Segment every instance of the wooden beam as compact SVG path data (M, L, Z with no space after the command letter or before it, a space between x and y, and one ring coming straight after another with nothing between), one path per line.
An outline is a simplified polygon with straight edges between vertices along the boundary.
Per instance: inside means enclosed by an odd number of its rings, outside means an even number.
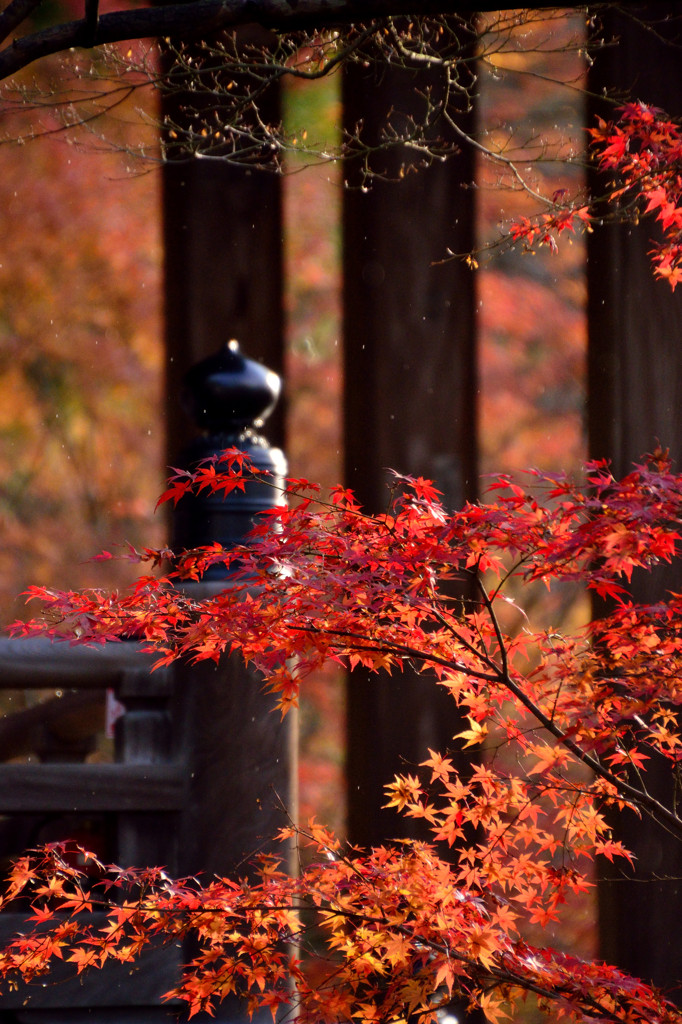
M93 646L75 645L60 641L53 641L46 637L20 638L0 638L0 689L17 688L29 689L62 688L104 690L116 686L125 671L138 670L150 672L156 659L155 655L145 652L143 644L131 641ZM168 688L168 674L161 670L150 676L150 686L156 694L159 687Z
M0 765L0 813L46 813L146 811L178 811L182 808L187 788L187 773L183 766L171 764L144 765L51 763Z

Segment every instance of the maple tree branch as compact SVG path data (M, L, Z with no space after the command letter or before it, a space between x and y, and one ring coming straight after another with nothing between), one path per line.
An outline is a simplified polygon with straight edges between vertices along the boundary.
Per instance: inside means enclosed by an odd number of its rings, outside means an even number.
M431 950L466 965L471 973L470 977L479 985L487 980L504 985L514 984L523 990L548 999L568 998L573 990L566 984L551 988L514 969L505 961L511 959L505 952L498 953L499 964L484 964L476 958L461 951L449 944L436 941L430 937L421 936L421 941ZM347 920L367 924L378 924L390 928L395 927L398 932L411 939L414 935L408 924L397 924L384 917L351 911L327 898L325 901L334 914ZM590 991L580 991L580 1000L591 1009L591 1014L608 1021L613 1021L613 1012L602 1004ZM345 857L344 862L355 872L355 866ZM311 909L319 909L319 903L312 902ZM423 1013L432 1012L424 1009Z
M477 586L489 615L496 637L500 657L501 669L501 673L505 678L509 676L509 671L506 647L492 601L486 591L480 576L476 576L476 580Z
M621 794L645 810L652 819L682 840L682 819L644 789L639 789L613 773L596 758L586 752L547 716L513 679L509 671L505 646L493 606L480 580L479 585L498 640L502 665L494 674L482 672L449 659L405 645L385 641L367 642L367 638L351 632L311 626L290 627L308 632L354 640L353 650L382 653L391 653L426 664L436 664L490 683L501 685L508 689L550 734L596 775L616 788Z
M554 1008L570 1022L680 1024L680 1015L661 991L608 965L525 943L521 924L557 922L568 895L586 893L591 879L583 865L597 857L634 859L603 811L633 809L681 839L675 792L669 810L648 793L640 743L669 758L676 787L680 736L682 594L653 604L628 604L566 638L548 628L524 637L506 633L495 587L484 588L483 565L502 576L505 551L530 561L521 580L576 578L608 590L625 571L678 555L682 474L671 474L668 459L649 456L619 486L601 462L591 463L585 485L536 473L551 488L546 509L508 481L512 499L429 518L416 501L393 498L385 517L359 519L346 490L332 492L343 507L276 509L239 554L244 562L240 581L187 606L179 598L167 603L169 578L143 577L126 597L32 589L45 605L40 632L56 633L49 616L63 613L73 630L87 623L83 641L127 636L133 622L163 654L207 659L240 646L286 711L305 672L328 660L357 659L374 671L412 665L426 676L446 668L460 675L451 695L477 728L456 735L463 749L480 741L486 720L495 724L487 757L468 771L449 748L414 765L415 774L399 774L387 788L391 806L430 825L431 842L405 838L364 851L343 843L321 825L281 829L279 839L306 838L313 852L296 878L268 856L252 881L169 879L161 869L125 870L101 863L88 875L51 848L21 857L8 878L10 898L32 903L32 932L16 937L0 958L0 976L30 981L44 974L57 957L82 969L112 958L132 962L148 942L193 939L197 950L172 995L188 1003L190 1015L217 1005L226 991L243 993L255 1009L296 1001L303 1019L429 1020L450 995L480 1008L491 1023L509 1017L528 991L549 1016ZM239 455L224 480L205 469L187 475L187 486L231 493L245 459ZM63 914L89 908L94 893L109 912L105 929L87 917L63 928ZM479 591L447 595L450 580L474 574ZM301 951L322 961L311 985L301 966ZM131 901L105 902L111 886L134 894ZM193 560L201 576L201 548L177 557ZM425 482L413 480L412 497L423 501ZM187 488L180 476L168 494L179 497ZM217 544L204 547L204 563L215 560ZM143 560L161 561L159 552L145 549Z
M650 817L682 840L682 819L644 789L638 789L610 771L596 758L592 757L574 741L548 716L539 707L512 678L507 666L506 652L502 635L492 603L479 579L479 585L483 600L489 613L504 660L505 667L500 676L500 681L537 720L546 729L570 752L596 775L616 788L621 794L646 810Z
M502 680L498 671L494 674L486 673L476 670L452 660L405 645L388 641L376 641L372 644L367 642L367 637L348 631L325 628L310 625L292 626L288 628L330 637L337 636L345 640L350 639L358 642L352 644L352 650L361 651L393 654L415 661L440 665L490 683L498 683Z
M443 624L446 629L450 632L451 636L467 650L481 661L489 666L495 673L495 679L499 679L500 667L494 663L493 659L482 653L461 634L445 617L438 609L433 608L432 611L436 619Z

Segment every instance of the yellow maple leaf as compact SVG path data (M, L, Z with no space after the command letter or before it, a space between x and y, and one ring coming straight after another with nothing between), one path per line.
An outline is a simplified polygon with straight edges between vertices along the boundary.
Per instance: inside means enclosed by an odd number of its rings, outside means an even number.
M454 738L466 739L462 749L482 743L486 736L488 731L486 725L477 721L467 715L470 728L457 734Z
M476 928L472 930L469 940L469 952L480 961L483 966L491 969L494 965L494 956L499 951L500 945L496 934L491 928Z
M415 776L409 775L404 775L400 776L396 776L394 781L385 787L387 795L391 798L383 807L390 807L394 806L400 811L409 804L418 802L421 795L421 787L419 781Z
M505 1004L503 1000L493 992L482 994L479 999L480 1006L487 1020L494 1024L499 1024L500 1020L511 1019L509 1014L503 1008Z

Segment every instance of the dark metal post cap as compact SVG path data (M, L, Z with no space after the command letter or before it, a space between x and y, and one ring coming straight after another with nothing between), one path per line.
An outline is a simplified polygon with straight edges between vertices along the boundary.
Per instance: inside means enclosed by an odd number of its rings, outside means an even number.
M212 434L230 434L251 426L258 428L271 412L277 402L281 389L281 379L277 374L243 355L237 340L229 340L221 350L192 367L185 376L185 388L182 403L200 428Z

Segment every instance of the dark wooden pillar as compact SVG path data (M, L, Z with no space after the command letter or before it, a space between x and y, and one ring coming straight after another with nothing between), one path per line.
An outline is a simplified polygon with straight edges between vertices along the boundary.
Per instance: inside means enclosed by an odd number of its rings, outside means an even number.
M165 291L168 454L171 464L193 435L190 421L178 413L178 400L185 372L235 337L246 354L281 374L284 363L282 220L281 179L274 164L272 172L256 170L212 157L198 158L171 158L163 167L163 229L165 260ZM280 118L280 90L272 85L258 102L263 118L277 124ZM170 93L164 100L164 111L177 124L192 118L186 107L187 95ZM281 402L269 424L269 437L275 444L283 444L283 406ZM192 94L192 105L203 102Z
M476 471L474 335L474 276L458 262L433 266L450 249L467 252L473 245L473 194L461 188L473 178L472 154L465 150L459 156L396 182L378 181L367 194L355 186L345 190L343 211L344 363L345 384L344 411L345 480L369 511L383 511L389 498L387 468L434 479L445 495L446 506L455 508L474 492ZM410 770L427 755L427 746L446 750L455 730L453 707L431 682L405 673L391 678L353 673L348 688L347 774L349 839L364 846L408 833L410 822L380 809L385 800L383 788L396 771ZM343 80L344 122L350 132L361 118L369 139L377 139L389 108L407 113L416 108L419 79L384 69L349 67ZM373 167L396 179L402 160L410 161L409 154L378 155ZM354 185L352 165L345 174Z
M654 280L648 251L657 229L650 219L637 226L604 226L588 238L589 398L589 444L591 456L612 458L616 475L627 473L634 461L658 444L669 445L679 468L682 458L682 292L672 293L668 285ZM677 932L682 909L682 850L676 840L633 816L625 816L619 826L621 837L637 856L636 881L628 882L617 871L601 882L599 890L601 955L638 976L665 986L682 980L682 969ZM682 109L682 85L678 48L664 45L678 30L658 19L680 13L676 3L629 7L626 17L614 10L604 14L606 39L618 37L618 45L599 54L589 79L590 92L593 96L612 86L677 115ZM640 575L633 580L632 593L636 601L660 600L668 589L682 589L682 575L679 564L666 571ZM647 788L663 799L672 798L669 766L662 765L646 771ZM613 117L613 108L593 100L587 116ZM647 32L637 25L637 15L656 23L656 32ZM598 193L600 180L595 176L591 184Z
M231 444L247 446L234 423L199 425L212 443L193 449L197 427L180 407L186 372L221 351L230 339L238 339L244 354L282 375L284 362L283 227L281 179L274 161L270 171L236 164L219 152L205 158L184 157L171 142L170 158L164 167L163 192L166 340L167 448L170 465L189 463ZM178 751L189 771L187 800L177 829L179 873L244 871L255 853L269 844L288 812L295 817L295 733L293 716L282 722L262 688L262 680L236 657L224 658L218 666L175 665L174 720L179 728ZM198 89L190 94L168 93L163 111L176 126L196 124L202 111L212 118L211 98ZM259 113L265 122L278 123L281 115L279 86L271 86L259 99ZM275 445L283 444L283 405L281 401L268 421L267 436ZM195 536L192 543L234 540L233 531ZM240 37L243 44L268 42L262 35L246 30ZM193 593L199 597L222 583L193 584ZM225 402L225 415L229 421L231 403ZM220 1019L230 1019L231 1008Z

